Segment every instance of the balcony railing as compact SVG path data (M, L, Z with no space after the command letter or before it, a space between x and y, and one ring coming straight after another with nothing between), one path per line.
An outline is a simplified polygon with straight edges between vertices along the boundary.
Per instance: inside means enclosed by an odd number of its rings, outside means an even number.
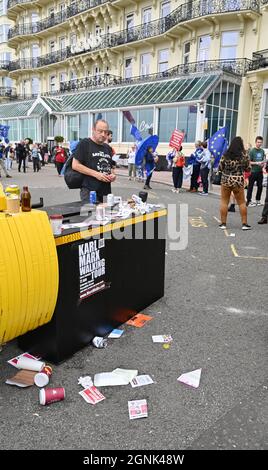
M253 59L251 65L250 70L256 70L262 68L268 67L268 49L264 49L266 50L257 51L253 53Z
M0 87L0 97L4 97L8 99L11 98L15 98L17 97L16 88L8 87Z
M128 29L100 37L102 38L109 36L111 42L114 46L135 41L144 39L162 34L178 24L193 19L209 15L239 11L252 11L259 12L260 8L260 0L193 0L195 1L185 3L179 6L168 15L166 17L156 20ZM9 30L8 37L10 39L19 35L27 35L34 34L43 30L59 24L65 21L69 18L82 12L112 0L82 0L68 7L61 12L33 24L20 24Z
M219 71L223 71L231 73L241 77L250 69L251 63L252 61L248 59L234 59L230 60L204 61L178 65L164 72L127 78L124 78L107 73L96 76L90 76L72 80L61 82L59 90L52 93L50 92L45 93L44 95L58 95L64 93L68 93L93 89L98 88L104 88L114 86L118 86L150 82L163 79L173 78L195 74L204 74L215 73Z
M9 9L14 6L18 4L31 3L31 1L29 0L8 0L7 5L7 9Z
M2 70L6 70L8 71L10 67L10 61L6 60L2 61L0 61L0 69Z
M114 0L81 0L69 6L65 9L60 12L53 14L48 17L33 24L20 24L9 30L8 37L10 39L16 36L21 35L27 35L34 34L41 31L62 23L66 21L69 18L100 5L113 1ZM9 8L15 4L16 4L15 0L10 0L8 4Z

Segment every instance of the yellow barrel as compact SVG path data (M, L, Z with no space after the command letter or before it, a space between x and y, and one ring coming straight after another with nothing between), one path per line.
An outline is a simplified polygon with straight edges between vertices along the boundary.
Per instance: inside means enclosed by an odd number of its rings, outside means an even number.
M0 212L0 344L10 340L50 321L53 315L57 299L59 279L58 261L55 242L47 214L42 211L33 210L29 213L23 212L10 215Z

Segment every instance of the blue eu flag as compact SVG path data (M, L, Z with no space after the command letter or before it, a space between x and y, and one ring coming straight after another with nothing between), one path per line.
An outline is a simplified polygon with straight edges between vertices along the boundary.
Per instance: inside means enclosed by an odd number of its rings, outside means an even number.
M132 124L130 132L133 137L134 137L136 141L140 141L143 140L141 135L140 132L136 126Z
M8 133L10 126L4 125L0 125L0 136L6 138L8 137Z
M226 136L227 132L227 128L223 127L210 137L208 143L208 148L215 158L214 167L217 167L219 163L221 156L224 154L227 149L228 144Z

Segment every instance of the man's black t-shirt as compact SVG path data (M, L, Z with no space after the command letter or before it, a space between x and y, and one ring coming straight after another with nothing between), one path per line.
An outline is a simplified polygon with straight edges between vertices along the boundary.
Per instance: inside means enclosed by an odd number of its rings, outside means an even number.
M112 159L112 150L109 145L104 143L103 145L98 144L89 138L85 138L78 145L74 153L73 157L85 166L89 168L102 173L111 174L111 169L115 166L115 162ZM98 195L102 196L111 193L111 184L109 183L103 182L91 176L84 175L82 187L86 188L90 190L95 190Z

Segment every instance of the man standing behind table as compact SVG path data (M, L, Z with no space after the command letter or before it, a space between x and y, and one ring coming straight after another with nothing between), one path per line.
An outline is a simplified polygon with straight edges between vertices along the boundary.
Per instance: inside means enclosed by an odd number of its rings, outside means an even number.
M100 119L95 122L92 132L92 138L84 138L77 146L73 156L72 169L84 175L82 186L80 192L80 198L83 203L88 203L90 191L97 191L97 202L103 202L103 197L111 192L111 182L115 181L116 177L114 171L115 163L112 159L112 148L106 143L108 132L108 123L104 120Z
M263 168L265 161L265 152L261 147L263 143L263 139L261 136L257 136L255 140L255 147L250 150L249 155L251 167L251 173L249 177L249 180L247 194L247 206L261 206L261 198L263 183ZM251 201L254 183L256 181L257 183L256 203L252 202Z

